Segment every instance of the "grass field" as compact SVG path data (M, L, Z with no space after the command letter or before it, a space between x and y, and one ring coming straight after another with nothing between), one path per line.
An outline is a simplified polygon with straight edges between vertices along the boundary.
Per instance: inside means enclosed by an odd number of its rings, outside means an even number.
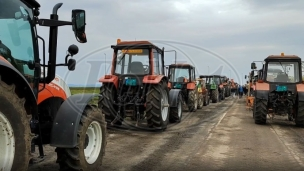
M70 90L72 95L76 94L87 93L94 93L99 94L100 88L101 87L70 87ZM90 103L90 104L94 104L97 105L98 103L98 96L94 98Z
M98 94L100 90L99 91L100 87L70 87L71 93L72 95L82 93L96 93Z

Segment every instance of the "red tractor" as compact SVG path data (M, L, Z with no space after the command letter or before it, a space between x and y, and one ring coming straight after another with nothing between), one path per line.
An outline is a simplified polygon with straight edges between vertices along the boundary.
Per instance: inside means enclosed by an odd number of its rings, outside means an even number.
M164 55L164 48L161 49L148 41L121 41L118 38L117 45L110 46L114 49L112 64L111 74L104 76L98 80L103 83L102 84L100 91L101 96L99 100L99 107L105 115L106 121L111 125L121 126L126 117L136 121L137 129L142 122L146 123L149 128L153 130L166 130L169 119L169 115L175 115L170 113L169 100L168 78L165 76ZM148 127L144 126L145 130Z
M85 35L85 11L77 9L72 11L72 21L59 21L57 11L62 6L62 2L54 6L50 19L38 19L40 4L34 0L0 0L0 7L0 111L0 170L9 171L27 171L30 161L34 161L30 153L34 151L35 145L38 145L40 154L40 161L42 161L44 156L43 144L47 144L56 147L57 158L57 162L60 166L60 170L95 170L100 167L104 153L106 142L106 133L104 117L98 108L88 104L95 94L80 94L69 96L63 92L65 88L51 82L55 79L56 66L67 66L70 71L75 70L76 60L69 58L78 53L78 46L72 45L68 48L68 53L63 64L56 64L58 26L71 25L77 39L81 44L87 41ZM45 41L37 33L36 25L50 27L49 42L49 60L47 65L45 61ZM42 40L43 54L41 59L39 55L38 40ZM51 91L55 88L62 92Z
M195 67L189 64L172 64L168 66L169 90L170 88L170 99L176 99L175 94L180 94L180 95L182 99L182 104L187 106L189 112L195 112L198 108L202 108L204 101L203 96L200 95L198 91L198 86L197 88L196 82Z

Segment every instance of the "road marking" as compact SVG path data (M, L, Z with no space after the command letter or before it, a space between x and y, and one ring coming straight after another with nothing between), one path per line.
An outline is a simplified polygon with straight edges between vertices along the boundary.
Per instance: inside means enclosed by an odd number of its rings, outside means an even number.
M226 116L227 112L225 112L218 122L210 129L209 130L208 132L209 134L206 140L207 141L211 138L212 134L212 132L221 122L225 116Z
M303 167L304 165L304 163L302 162L300 157L299 156L292 147L290 147L291 145L285 142L284 138L286 137L283 135L282 134L279 127L277 126L275 126L271 124L271 127L270 128L274 134L276 134L279 139L281 142L287 149L291 155L297 162L297 163Z

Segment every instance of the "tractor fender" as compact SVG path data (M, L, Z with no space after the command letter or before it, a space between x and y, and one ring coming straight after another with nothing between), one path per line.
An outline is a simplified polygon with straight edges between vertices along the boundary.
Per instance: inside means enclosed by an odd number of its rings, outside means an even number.
M64 101L60 107L58 111L54 120L52 128L50 145L55 147L68 148L72 148L76 146L77 140L77 134L78 128L82 114L89 101L94 97L97 96L101 96L101 95L93 93L85 93L83 94L76 94L71 96Z
M38 98L37 103L38 105L44 101L50 98L54 97L58 97L64 100L66 100L71 94L70 89L65 82L60 76L56 75L56 76L52 82L48 84L45 84L45 86L43 90L38 94ZM43 88L43 84L39 84L41 90Z
M167 78L163 75L146 75L145 77L144 75L143 82L145 84L157 84L162 80L163 80L164 77Z
M181 90L179 89L171 89L169 92L169 106L172 107L177 107L178 101L178 96L181 92Z
M297 84L296 87L298 95L298 101L304 101L304 84Z
M254 89L255 95L255 97L259 99L263 99L268 100L269 92L270 87L268 83L256 83L255 90Z
M106 76L101 77L98 81L102 83L102 84L107 83L113 83L116 89L118 88L118 80L119 80L118 76L114 75L104 75Z
M187 89L190 90L194 90L196 88L196 84L193 82L189 82L191 83L187 83Z
M32 88L29 83L26 79L13 65L0 55L0 72L1 80L9 84L13 83L14 84L19 96L24 97L26 101L25 105L27 113L28 114L36 114L38 113L38 109L37 100Z

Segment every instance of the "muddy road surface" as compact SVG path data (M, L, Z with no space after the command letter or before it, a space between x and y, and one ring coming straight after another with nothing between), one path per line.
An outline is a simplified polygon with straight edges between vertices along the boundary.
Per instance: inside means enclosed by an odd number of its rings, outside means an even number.
M104 155L103 165L99 170L116 171L138 171L136 170L159 171L163 170L170 171L227 170L255 170L260 171L267 170L274 170L278 171L285 170L304 170L304 128L296 128L292 122L286 120L287 117L278 117L273 120L268 120L266 125L255 125L252 116L252 112L246 111L244 99L236 99L231 97L219 103L208 105L193 113L184 112L184 117L181 123L177 124L170 124L165 132L151 132L140 130L114 129L108 129L108 136L105 157ZM60 170L56 162L56 155L52 147L46 146L47 154L44 161L30 167L30 171L55 171Z

